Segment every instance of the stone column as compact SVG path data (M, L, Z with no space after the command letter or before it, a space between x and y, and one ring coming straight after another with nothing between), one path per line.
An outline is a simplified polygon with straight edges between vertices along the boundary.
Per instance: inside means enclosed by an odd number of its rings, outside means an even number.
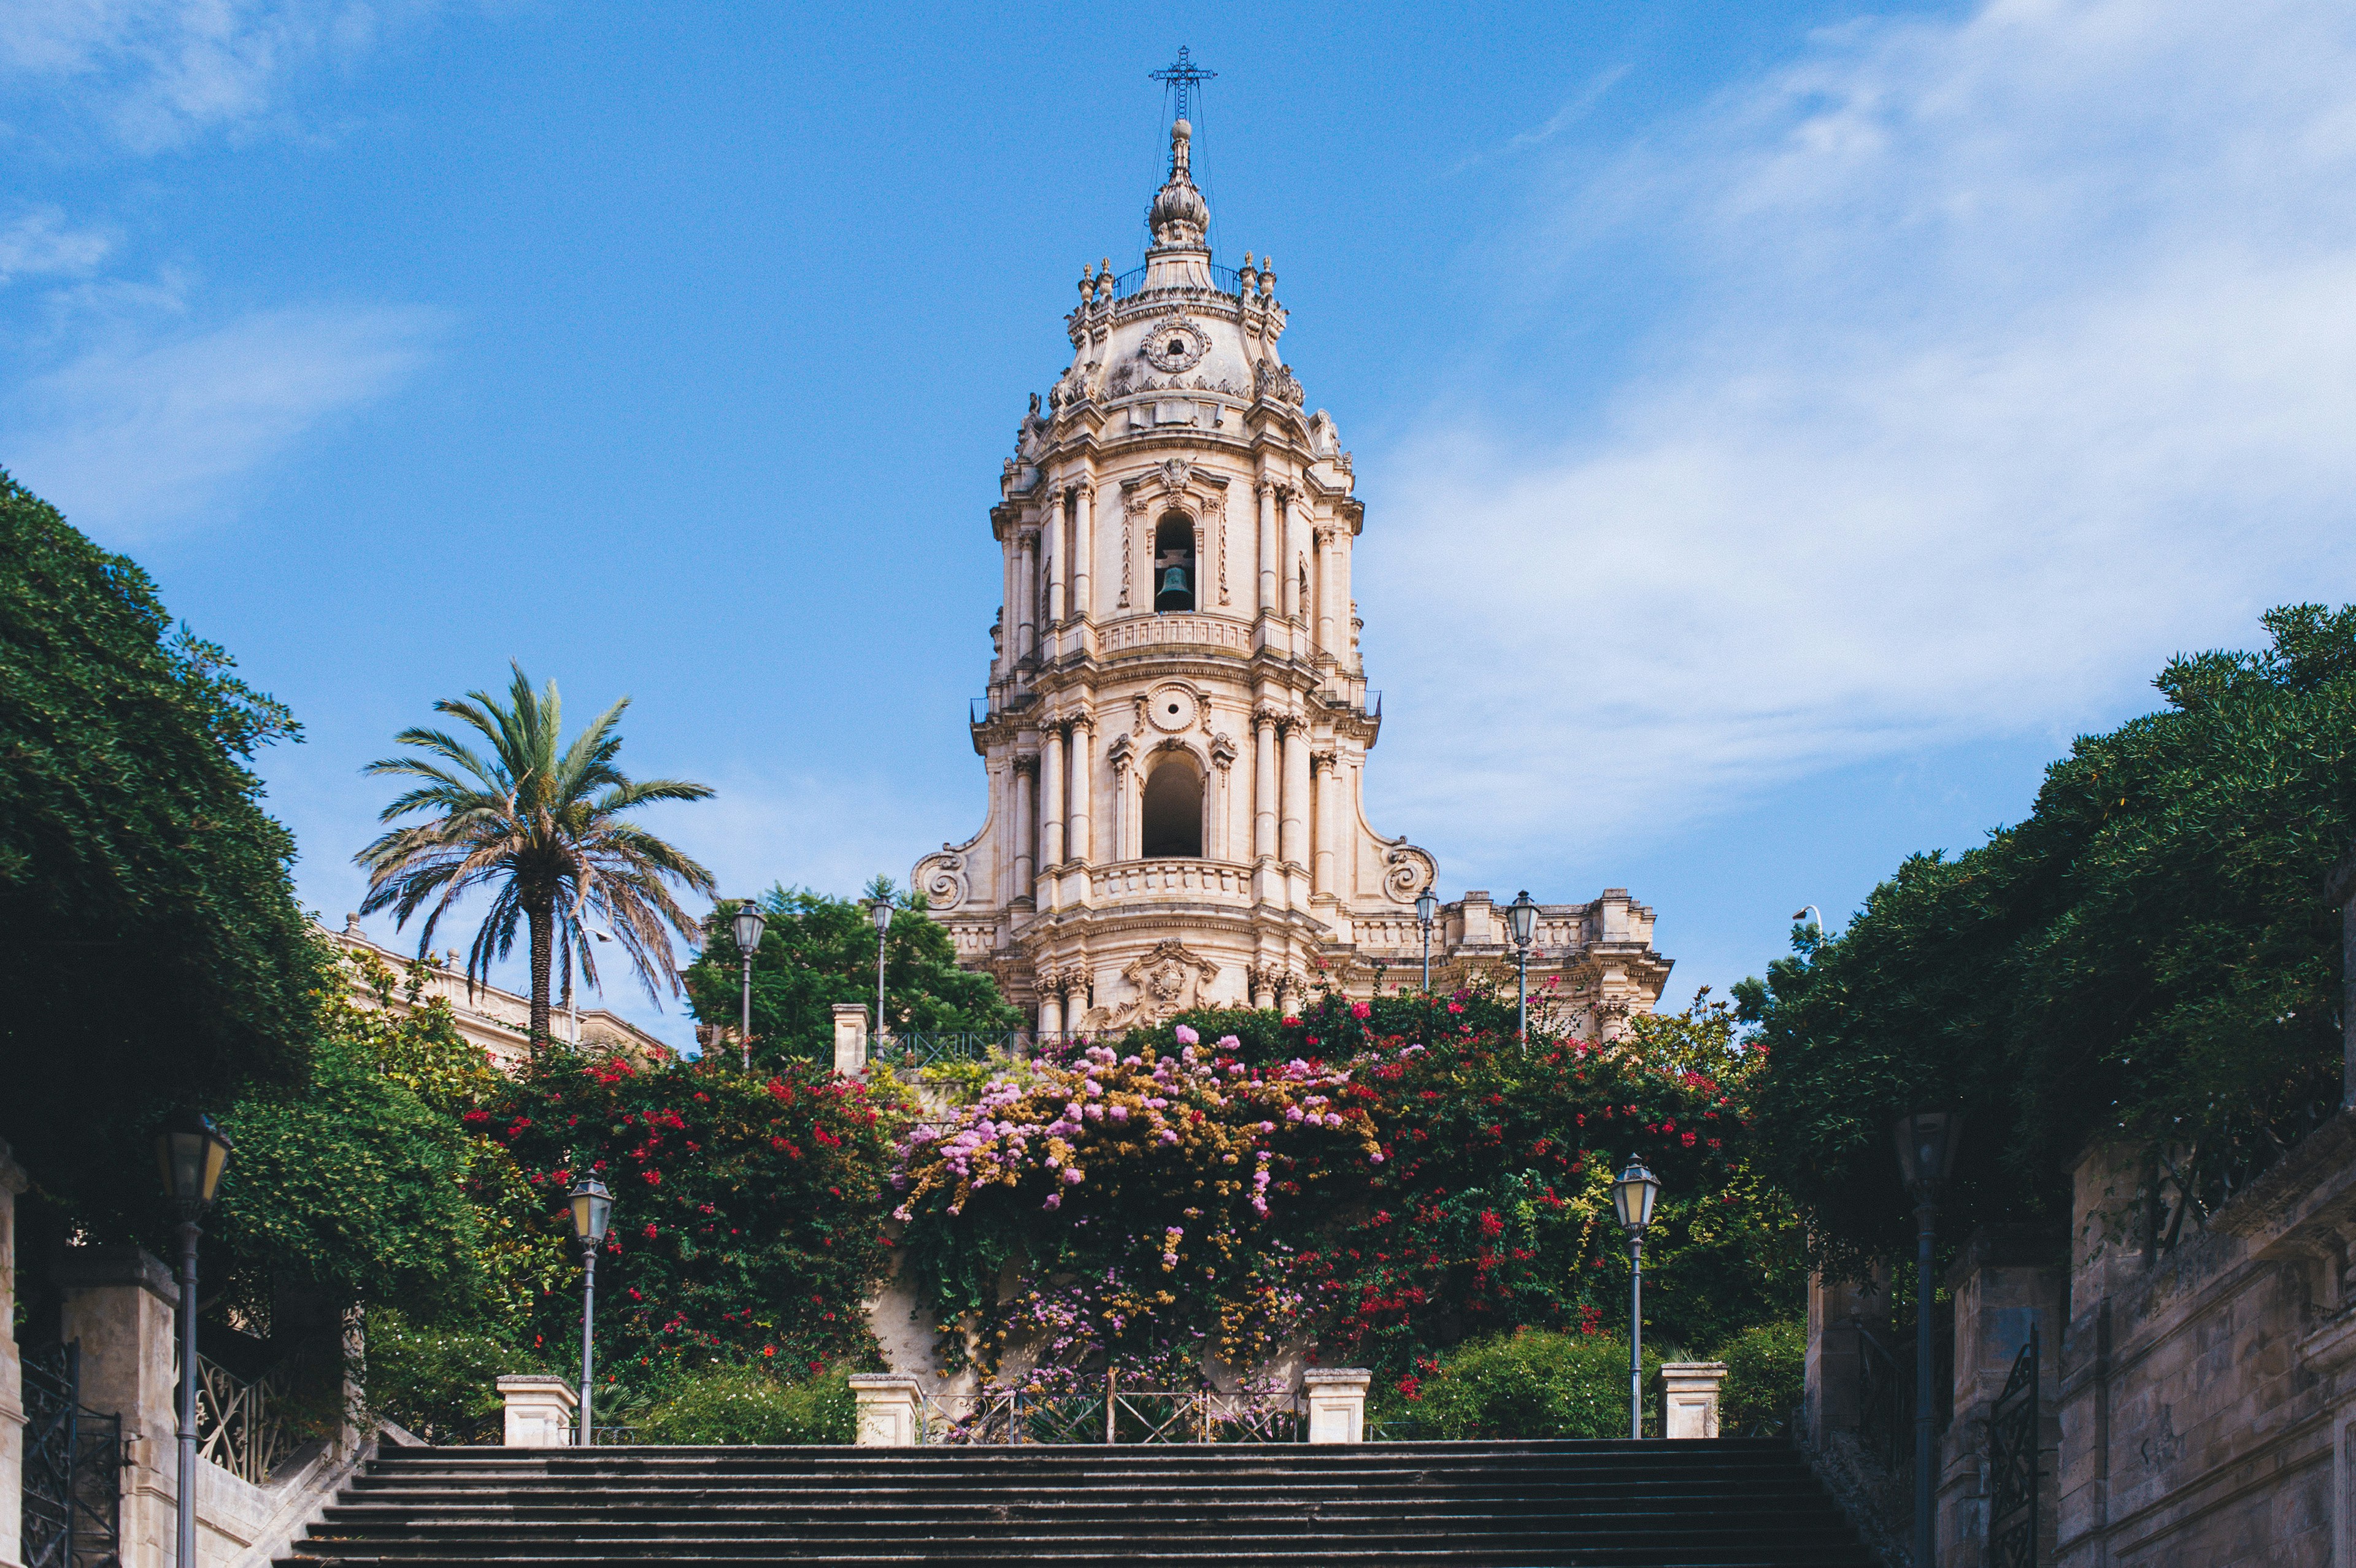
M1333 614L1338 640L1333 649L1337 661L1344 668L1355 674L1359 667L1355 645L1355 608L1353 594L1353 559L1355 544L1352 528L1346 521L1338 521L1333 532Z
M1255 758L1253 816L1253 853L1255 859L1267 859L1276 856L1278 845L1279 769L1276 714L1265 709L1254 712Z
M1015 577L1016 634L1013 641L1014 657L1019 661L1033 658L1036 647L1037 610L1035 600L1037 578L1037 531L1021 528L1017 533Z
M1237 750L1225 734L1215 736L1211 748L1213 769L1208 790L1208 837L1205 847L1207 856L1221 860L1230 859L1232 795L1231 771Z
M1068 826L1066 840L1066 854L1070 863L1086 864L1093 862L1093 842L1091 827L1091 806L1094 720L1084 712L1074 719L1069 739Z
M504 1403L503 1445L519 1448L560 1448L576 1445L578 1394L568 1379L558 1376L509 1374L498 1377L496 1385Z
M918 1381L912 1376L888 1374L854 1374L849 1379L857 1409L856 1445L862 1446L915 1446L921 1441L921 1403Z
M1064 784L1065 733L1060 725L1051 725L1043 734L1041 759L1041 802L1039 816L1042 827L1041 865L1040 873L1043 880L1065 861L1065 823L1066 794Z
M134 1246L73 1249L56 1275L62 1296L60 1338L81 1346L81 1403L98 1412L120 1415L123 1443L120 1520L123 1561L130 1564L165 1564L172 1560L177 1541L177 1383L174 1366L177 1288L173 1274L160 1261Z
M1280 556L1276 512L1276 489L1271 481L1262 478L1254 484L1258 507L1257 551L1258 580L1258 609L1262 615L1280 613L1278 571Z
M1313 583L1315 599L1316 645L1318 650L1339 657L1334 633L1336 620L1333 597L1334 527L1322 524L1313 529L1314 553Z
M16 1258L14 1211L16 1197L28 1188L27 1175L13 1159L8 1144L0 1139L0 1568L13 1568L20 1563L23 1433L27 1416L22 1403L21 1349L13 1333L15 1298Z
M1041 763L1038 754L1018 755L1014 760L1014 886L1010 896L1018 900L1033 898L1036 871L1038 823L1037 775Z
M1279 486L1279 501L1281 511L1281 542L1280 551L1280 586L1283 613L1290 620L1299 622L1305 613L1300 597L1300 567L1303 550L1301 509L1298 493L1290 486Z
M1044 975L1040 980L1037 1029L1042 1036L1058 1035L1064 1031L1064 999L1061 991L1053 987L1054 983Z
M862 1074L868 1059L869 1018L866 1005L862 1003L838 1003L832 1005L834 1052L834 1070L839 1075L856 1076Z
M1315 752L1312 758L1314 818L1312 891L1325 894L1334 894L1334 868L1339 793L1338 755L1333 752Z
M1366 1369L1308 1369L1302 1372L1305 1400L1308 1407L1309 1443L1312 1445L1355 1444L1364 1442L1364 1408L1372 1373Z
M1673 1362L1662 1364L1663 1399L1663 1438L1678 1440L1717 1438L1719 1435L1719 1390L1729 1368L1722 1362Z
M1091 578L1094 543L1092 506L1094 486L1092 483L1083 481L1074 486L1075 507L1073 531L1071 609L1074 619L1086 622L1092 613Z
M1286 723L1283 738L1283 773L1280 832L1280 857L1284 862L1307 867L1311 850L1307 842L1307 816L1311 807L1310 794L1312 786L1309 743L1306 723L1296 716Z
M1061 494L1053 495L1042 520L1042 542L1046 568L1046 610L1044 621L1051 632L1065 621L1068 601L1068 552L1065 530L1065 505ZM1052 636L1047 639L1048 651L1052 655L1061 654L1060 642Z

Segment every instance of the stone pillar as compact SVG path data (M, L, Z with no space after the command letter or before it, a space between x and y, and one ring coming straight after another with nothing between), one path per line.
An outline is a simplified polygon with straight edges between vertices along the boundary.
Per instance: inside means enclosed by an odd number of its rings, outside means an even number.
M1090 617L1092 610L1091 583L1091 565L1094 544L1092 507L1094 485L1084 480L1074 487L1075 507L1073 528L1071 609L1074 619L1085 622Z
M1066 532L1065 502L1060 492L1051 495L1049 505L1042 518L1042 544L1045 567L1046 603L1044 622L1050 635L1044 639L1051 656L1062 653L1060 640L1053 634L1066 617L1068 602L1068 549Z
M1355 1444L1364 1442L1364 1409L1372 1373L1366 1369L1308 1369L1302 1373L1305 1400L1308 1408L1309 1441L1312 1445Z
M1353 593L1353 558L1355 544L1353 531L1347 521L1340 521L1334 527L1333 553L1334 557L1333 576L1336 633L1341 640L1333 649L1338 663L1346 670L1356 673L1362 666L1357 655L1355 632L1356 613Z
M2054 1560L2055 1467L2060 1444L2059 1379L2063 1271L2060 1244L2029 1228L1983 1226L1974 1232L1945 1279L1954 1306L1954 1414L1943 1445L1934 1507L1941 1568L1983 1568L1989 1561L1989 1417L2034 1327L2040 1336L2039 1563Z
M1279 551L1276 509L1276 486L1264 477L1254 484L1258 510L1257 551L1258 579L1258 610L1263 616L1280 613L1278 581Z
M1663 1438L1675 1440L1717 1438L1719 1435L1719 1390L1729 1368L1723 1362L1666 1362L1660 1367L1663 1389Z
M1301 602L1301 563L1305 551L1301 502L1298 492L1290 486L1280 486L1279 494L1282 522L1280 560L1280 590L1284 615L1298 624L1306 613Z
M1311 807L1310 794L1312 785L1309 744L1306 723L1296 718L1286 724L1283 738L1283 773L1279 844L1280 858L1287 863L1306 867L1310 861L1307 839L1307 816Z
M173 1274L158 1260L134 1246L70 1250L56 1277L62 1295L60 1338L80 1345L81 1403L95 1411L121 1416L123 1445L120 1520L123 1561L129 1565L170 1563L177 1541L177 1382L174 1365L177 1287Z
M1065 860L1065 821L1066 794L1064 785L1065 732L1059 725L1049 727L1043 735L1041 757L1041 804L1039 816L1042 827L1041 873L1043 880Z
M16 1290L15 1200L29 1185L26 1172L14 1161L8 1144L0 1139L0 1568L14 1568L20 1563L23 1430L27 1418L22 1401L21 1351L13 1331Z
M1093 840L1091 827L1091 808L1094 720L1084 712L1075 718L1069 736L1068 827L1066 840L1066 856L1072 864L1087 864L1093 861Z
M1857 1329L1860 1318L1882 1321L1888 1313L1886 1295L1879 1282L1829 1282L1812 1275L1808 1287L1804 1361L1804 1403L1807 1442L1820 1445L1829 1431L1854 1431L1859 1419L1860 1342Z
M1208 786L1206 854L1214 859L1226 860L1232 859L1230 814L1233 809L1231 771L1237 750L1224 733L1215 738L1211 748L1213 768Z
M1038 754L1018 755L1014 760L1014 885L1010 897L1027 901L1033 897L1036 873L1038 817L1037 778L1040 763Z
M1335 613L1333 581L1334 550L1333 542L1335 528L1331 525L1322 525L1313 529L1314 553L1313 582L1316 603L1316 645L1320 651L1338 656L1335 636Z
M888 1374L854 1374L849 1379L856 1405L856 1445L862 1446L916 1446L921 1440L921 1403L918 1381L910 1375Z
M1277 855L1279 783L1277 718L1270 710L1261 709L1254 713L1255 759L1252 850L1255 859L1268 859Z
M1337 752L1325 751L1312 756L1314 820L1312 891L1323 894L1335 894L1334 871L1340 796Z
M1059 989L1051 988L1043 978L1039 997L1037 1030L1043 1037L1061 1035L1065 1029L1063 995Z
M503 1444L511 1448L556 1448L576 1446L577 1391L567 1379L553 1375L499 1375L496 1383L504 1403Z
M854 1077L862 1074L868 1060L869 1020L868 1010L864 1004L839 1003L832 1005L834 1057L834 1071L839 1074Z
M1037 534L1035 530L1021 529L1017 533L1015 579L1016 632L1013 645L1016 660L1028 660L1035 655L1038 617L1034 593L1038 579L1037 558Z

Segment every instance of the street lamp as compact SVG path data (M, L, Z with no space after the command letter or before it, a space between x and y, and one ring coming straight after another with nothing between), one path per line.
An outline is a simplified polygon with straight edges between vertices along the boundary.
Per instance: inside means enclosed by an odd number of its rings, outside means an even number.
M1526 985L1528 949L1535 933L1538 907L1524 889L1507 910L1510 933L1517 949L1519 1030L1523 1051L1526 1054L1527 1041Z
M1631 1375L1631 1434L1633 1439L1643 1439L1642 1366L1641 1362L1642 1253L1644 1232L1651 1221L1661 1182L1637 1157L1632 1157L1631 1163L1610 1189L1616 1215L1628 1238L1632 1261Z
M1918 1235L1914 1520L1914 1562L1930 1568L1935 1548L1933 1527L1933 1422L1932 1350L1932 1269L1937 1203L1954 1166L1960 1131L1961 1115L1944 1111L1920 1111L1897 1117L1891 1127L1902 1176L1915 1203Z
M878 944L875 1029L875 1037L880 1042L884 1034L884 1021L885 974L885 939L893 916L892 900L886 895L879 895L869 901L868 907L876 933Z
M196 1564L197 1356L198 1249L201 1221L214 1202L222 1172L233 1146L207 1115L187 1110L171 1116L156 1135L155 1147L165 1189L177 1217L179 1303L177 1314L180 1371L178 1392L177 1526L177 1564Z
M576 1181L569 1194L570 1218L574 1236L581 1245L584 1258L584 1307L582 1341L582 1368L579 1403L579 1446L594 1445L592 1415L594 1277L596 1254L605 1236L613 1200L607 1188L592 1173Z
M1825 926L1820 911L1814 904L1806 904L1791 917L1795 923L1806 920L1812 920L1820 939L1825 933Z
M749 1072L750 1065L751 1014L751 985L753 959L762 940L766 923L765 916L755 901L745 900L741 902L733 921L734 935L742 955L743 970L742 1008L740 1035L743 1051L743 1067Z
M1422 989L1428 996L1430 989L1430 939L1439 902L1433 891L1428 886L1415 900L1415 909L1422 936Z

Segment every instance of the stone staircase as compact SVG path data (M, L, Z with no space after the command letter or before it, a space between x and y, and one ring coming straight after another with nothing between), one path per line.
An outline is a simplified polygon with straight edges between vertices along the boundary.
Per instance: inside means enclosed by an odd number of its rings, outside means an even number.
M1773 1439L1676 1441L1093 1447L432 1449L388 1450L359 1475L281 1564L421 1563L875 1563L1253 1564L1640 1565L1644 1568L1879 1568L1793 1445Z

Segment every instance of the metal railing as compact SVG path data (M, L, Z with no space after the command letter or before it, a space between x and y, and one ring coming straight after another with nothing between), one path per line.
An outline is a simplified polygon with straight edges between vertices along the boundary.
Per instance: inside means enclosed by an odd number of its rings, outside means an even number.
M120 1417L86 1409L79 1403L79 1341L26 1353L22 1360L25 1425L23 1434L21 1552L27 1568L117 1568L120 1562L120 1488L123 1461Z
M935 1445L1205 1445L1297 1443L1306 1439L1303 1401L1295 1393L1126 1388L1108 1377L1102 1392L1003 1390L965 1394L925 1394L921 1417L921 1442Z
M297 1445L297 1436L287 1409L303 1358L293 1356L257 1379L242 1380L200 1353L198 1357L197 1425L200 1457L252 1484L260 1486Z
M1116 277L1114 281L1115 298L1126 298L1141 291L1150 269L1141 265ZM1216 291L1231 294L1241 293L1240 274L1237 269L1213 263L1209 267Z
M1990 1499L1988 1520L1989 1560L1995 1568L2036 1568L2038 1547L2038 1503L2040 1424L2040 1334L2033 1323L2029 1339L2018 1356L2006 1385L1993 1404L1989 1419Z
M1860 1347L1858 1433L1867 1450L1893 1477L1902 1479L1911 1488L1916 1410L1914 1324L1894 1325L1895 1346L1903 1346L1902 1352L1880 1339L1860 1321L1856 1324ZM1953 1413L1953 1319L1951 1308L1933 1311L1932 1343L1933 1415L1934 1431L1944 1432Z

